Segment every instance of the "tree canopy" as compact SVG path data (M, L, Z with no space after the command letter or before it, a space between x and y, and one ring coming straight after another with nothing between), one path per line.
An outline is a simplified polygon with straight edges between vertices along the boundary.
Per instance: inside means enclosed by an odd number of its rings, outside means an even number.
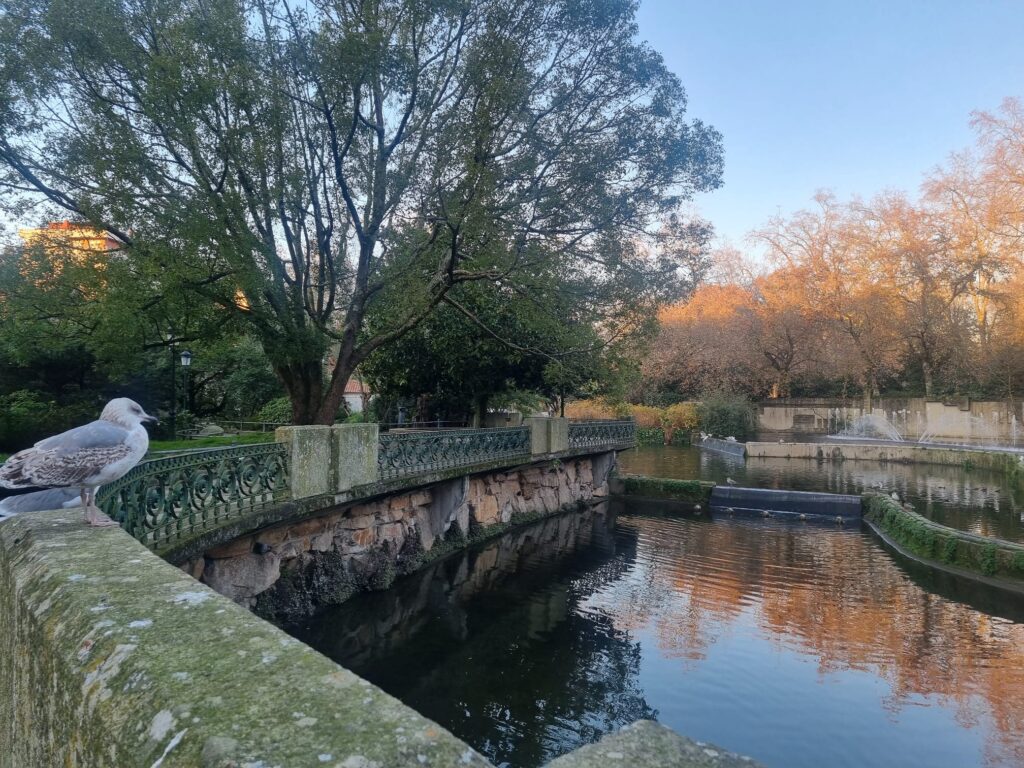
M827 192L817 195L813 208L771 220L754 238L767 251L767 264L758 276L737 268L735 254L727 253L714 281L698 290L688 301L663 311L661 338L646 365L648 388L672 391L683 398L723 385L752 395L777 397L793 394L847 394L848 389L860 389L868 403L883 390L930 397L975 395L1019 398L1024 382L1021 289L1024 285L1024 105L1010 98L998 113L975 115L976 147L957 154L925 180L919 198L888 192L873 199L841 201Z
M468 287L551 308L570 300L576 316L608 338L635 330L660 302L677 297L689 276L681 267L707 244L707 228L683 215L686 200L721 183L720 134L698 121L685 120L686 93L658 54L637 39L635 0L325 0L302 4L279 0L4 0L0 7L0 176L4 208L18 216L50 216L55 209L115 234L143 289L157 301L206 302L232 314L257 338L290 397L295 423L333 421L352 371L374 352L402 338L444 304L468 317ZM322 360L332 344L338 355L325 381Z

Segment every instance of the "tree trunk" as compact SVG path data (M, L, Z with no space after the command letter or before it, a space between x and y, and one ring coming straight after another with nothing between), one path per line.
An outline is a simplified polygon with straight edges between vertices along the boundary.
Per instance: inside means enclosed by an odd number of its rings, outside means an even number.
M933 373L931 364L926 360L921 362L925 388L925 396L930 399L933 395Z
M481 428L485 426L485 421L487 410L487 406L489 399L489 395L478 395L475 399L475 406L473 418L473 427Z
M323 371L320 361L303 361L274 367L281 380L291 401L292 411L292 424L297 425L306 425L318 423L327 424L333 423L334 412L332 412L330 421L318 421L318 415L323 399Z

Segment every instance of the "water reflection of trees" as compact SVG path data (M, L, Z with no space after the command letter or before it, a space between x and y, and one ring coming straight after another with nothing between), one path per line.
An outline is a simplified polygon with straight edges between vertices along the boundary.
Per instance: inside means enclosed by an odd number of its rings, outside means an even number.
M970 471L958 466L920 465L863 461L834 462L804 459L750 458L745 461L719 454L681 447L644 446L624 455L621 462L626 471L660 477L699 478L721 482L730 476L743 485L777 489L822 491L851 494L873 489L895 490L904 498L911 499L919 512L941 523L979 534L1024 541L1024 488L1010 482L1000 473L976 469Z
M513 760L516 766L541 765L555 756L639 719L656 717L637 682L641 647L603 611L579 609L588 595L628 573L637 544L634 535L612 535L613 520L605 511L556 517L504 537L478 550L452 557L386 591L351 600L294 632L303 639L465 739L496 762Z
M866 534L767 526L745 522L716 523L620 517L620 528L633 528L638 541L637 572L591 601L609 614L619 629L653 628L663 653L692 664L723 634L735 631L740 613L749 616L777 644L817 656L821 673L851 669L868 670L887 679L892 692L885 705L894 712L911 703L912 696L930 696L955 709L957 720L967 728L977 724L980 715L990 716L997 741L987 743L989 761L1024 765L1024 625L990 615L922 589Z

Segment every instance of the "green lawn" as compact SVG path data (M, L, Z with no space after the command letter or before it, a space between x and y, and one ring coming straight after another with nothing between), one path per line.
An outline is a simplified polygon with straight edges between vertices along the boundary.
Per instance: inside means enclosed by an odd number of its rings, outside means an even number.
M159 451L180 451L216 447L223 447L274 442L274 432L234 435L229 435L202 437L184 440L150 440L149 449L151 453Z
M274 441L274 432L234 435L212 436L186 440L150 440L149 450L150 454L165 451L185 451L206 448L265 443ZM7 460L8 454L0 453L0 464Z

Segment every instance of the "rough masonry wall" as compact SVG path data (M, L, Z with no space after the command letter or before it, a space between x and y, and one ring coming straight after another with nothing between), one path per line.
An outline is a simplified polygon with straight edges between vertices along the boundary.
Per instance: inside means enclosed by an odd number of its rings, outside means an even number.
M321 606L340 603L359 590L387 588L398 575L414 571L427 562L517 522L526 522L608 494L608 476L615 461L613 453L457 478L417 490L334 509L311 519L277 525L238 539L186 564L182 568L223 594L269 618L286 622L306 616Z

